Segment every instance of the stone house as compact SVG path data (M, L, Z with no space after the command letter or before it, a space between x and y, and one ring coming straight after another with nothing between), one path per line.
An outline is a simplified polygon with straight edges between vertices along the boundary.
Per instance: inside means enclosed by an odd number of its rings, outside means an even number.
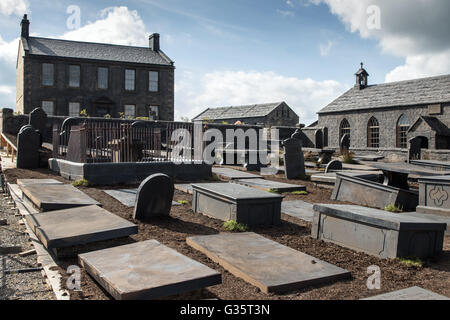
M212 122L233 124L239 121L247 125L258 125L266 127L279 126L296 126L299 122L299 116L284 102L277 102L275 103L260 104L241 106L234 106L215 108L209 108L204 111L193 119L193 121L208 121Z
M405 156L411 139L416 139L425 151L442 155L444 150L450 149L450 75L440 76L374 85L367 84L369 75L362 65L356 74L356 85L318 112L318 121L311 130L323 134L323 147L339 148L342 137L346 134L350 134L350 150L357 152L366 152L387 154L394 153Z
M42 107L48 115L63 116L78 116L84 108L89 116L100 117L108 116L117 117L123 115L128 118L141 117L149 117L154 119L174 121L174 63L160 48L160 34L152 34L149 39L149 47L137 47L32 37L29 31L30 22L25 15L21 23L21 35L17 60L16 111L27 114L37 107Z

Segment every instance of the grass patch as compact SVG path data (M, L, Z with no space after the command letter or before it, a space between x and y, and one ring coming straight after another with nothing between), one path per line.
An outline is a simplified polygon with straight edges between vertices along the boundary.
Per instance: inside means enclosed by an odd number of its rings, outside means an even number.
M278 192L279 194L278 189L271 189L267 190L267 192L274 193L278 194Z
M237 232L245 232L249 229L247 225L243 224L241 224L233 220L229 220L231 221L224 222L223 226L226 231Z
M308 195L308 192L306 191L294 191L289 194L296 195Z
M404 265L409 268L412 267L419 268L423 267L423 261L417 258L405 257L403 258L397 258L396 260L400 263Z
M386 206L384 210L389 212L396 213L402 213L403 211L403 210L402 206L396 206L392 204L391 204L387 206Z
M356 161L354 159L354 154L346 150L345 150L343 154L343 160L342 162L346 164L356 164Z
M180 204L184 205L189 204L189 201L187 200L178 200L177 202Z
M73 186L76 187L81 187L79 186L87 187L89 186L89 182L85 179L79 179L81 180L77 180L72 183Z

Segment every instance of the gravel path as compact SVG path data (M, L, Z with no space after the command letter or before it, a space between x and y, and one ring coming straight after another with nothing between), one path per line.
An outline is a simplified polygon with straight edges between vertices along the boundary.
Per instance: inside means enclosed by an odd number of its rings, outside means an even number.
M37 271L24 273L4 274L3 270L13 270L35 268L39 267L34 254L24 257L20 257L18 253L11 253L0 256L0 300L55 300L53 292L47 285L41 271ZM21 216L15 216L14 202L5 194L0 192L0 220L7 219L7 225L0 225L0 251L4 248L13 246L20 247L20 251L25 251L33 249L33 246L26 231L26 227L20 224L22 219Z

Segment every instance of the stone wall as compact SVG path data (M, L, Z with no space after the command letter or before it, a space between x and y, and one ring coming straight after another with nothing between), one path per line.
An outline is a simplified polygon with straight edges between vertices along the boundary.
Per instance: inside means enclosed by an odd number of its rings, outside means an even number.
M347 111L338 113L326 114L319 114L319 127L328 128L328 138L329 146L335 148L339 148L339 132L340 124L343 119L347 119L351 127L351 148L363 148L367 149L367 126L369 119L373 116L377 118L380 126L380 148L397 148L396 129L397 123L401 115L404 114L408 117L411 127L420 115L436 117L446 125L450 127L450 103L442 105L442 113L439 115L430 115L428 112L428 105L392 108L386 109Z
M149 117L149 106L159 106L159 120L174 121L174 67L154 66L138 64L81 60L43 57L39 58L27 56L24 60L24 86L23 90L25 99L23 105L17 103L17 111L27 114L37 107L41 106L42 100L55 101L55 116L68 116L68 102L79 102L82 109L87 109L88 115L96 116L95 101L111 101L110 113L111 117L118 117L120 112L124 112L124 105L129 104L136 105L136 117ZM42 62L53 63L55 68L55 87L41 87ZM68 73L70 64L81 65L81 71L80 88L68 88ZM109 67L109 85L107 90L97 89L97 67ZM136 90L131 92L124 90L125 69L136 69ZM148 92L148 71L159 71L159 92Z

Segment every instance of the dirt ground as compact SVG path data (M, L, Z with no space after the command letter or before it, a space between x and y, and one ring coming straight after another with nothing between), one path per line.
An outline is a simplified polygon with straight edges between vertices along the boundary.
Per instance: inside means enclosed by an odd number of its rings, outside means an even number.
M381 259L325 242L310 238L311 227L309 223L282 214L283 222L281 226L254 229L250 230L282 244L348 270L352 275L351 279L337 282L318 287L309 287L282 295L261 293L257 288L234 276L202 254L188 246L185 241L187 237L195 235L207 235L225 232L222 226L223 222L192 212L192 196L179 191L175 192L174 201L187 200L189 204L172 207L170 217L147 223L132 220L133 209L125 206L107 194L102 190L137 186L121 186L112 187L80 187L81 190L101 203L105 209L139 225L139 233L128 238L110 241L109 245L114 246L137 241L155 239L173 249L220 272L222 276L222 284L179 296L169 298L176 299L204 299L217 298L222 300L237 299L259 300L272 299L301 300L305 299L332 300L341 300L358 299L414 286L419 286L446 296L450 296L450 236L445 238L444 251L441 256L424 261L422 267L408 267L398 260ZM312 203L334 203L329 200L332 190L318 187L308 181L292 180L287 182L307 185L308 195L297 195L285 194L285 199L292 200L299 199ZM71 292L71 299L112 299L83 269L81 292ZM8 182L14 183L17 178L54 178L63 182L64 179L44 169L34 171L14 169L5 171ZM366 282L368 277L367 268L373 265L379 266L381 270L381 290L367 290ZM64 271L68 265L77 264L76 259L60 261L61 272L64 277ZM282 174L268 179L286 182Z

